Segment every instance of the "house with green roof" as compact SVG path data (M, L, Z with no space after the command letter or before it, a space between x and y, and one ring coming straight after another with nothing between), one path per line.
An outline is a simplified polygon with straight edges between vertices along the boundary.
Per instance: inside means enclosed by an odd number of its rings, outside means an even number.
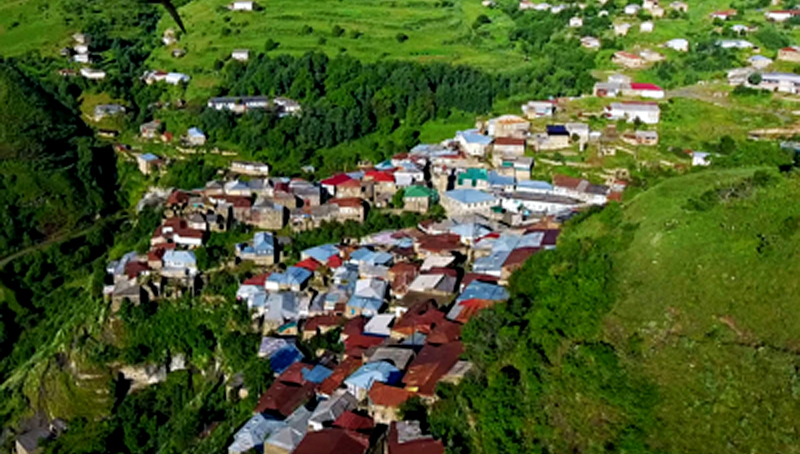
M403 195L404 209L410 211L424 213L428 211L433 203L434 203L439 199L436 190L424 186L414 185L405 189Z

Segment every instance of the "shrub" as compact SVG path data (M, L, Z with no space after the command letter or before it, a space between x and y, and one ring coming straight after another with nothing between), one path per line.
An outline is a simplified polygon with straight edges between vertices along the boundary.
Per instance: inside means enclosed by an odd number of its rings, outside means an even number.
M312 34L314 30L313 29L312 27L308 25L304 25L301 30L300 33L302 35L308 35Z
M332 29L332 33L334 37L340 37L345 34L345 30L343 28L338 25L334 25Z
M400 43L402 43L408 40L409 39L407 35L403 33L398 33L396 36L396 40Z
M270 38L265 42L265 51L268 52L276 49L279 47L280 43L277 42Z

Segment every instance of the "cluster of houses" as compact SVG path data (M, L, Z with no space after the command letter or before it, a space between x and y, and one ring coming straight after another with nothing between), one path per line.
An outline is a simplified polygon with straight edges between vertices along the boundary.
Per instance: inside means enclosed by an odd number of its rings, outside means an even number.
M91 51L91 40L89 36L83 33L77 33L72 36L74 43L72 48L67 47L60 50L61 55L69 58L76 63L87 65L80 68L78 72L71 69L59 69L58 74L65 77L71 77L79 74L83 77L90 80L103 80L106 76L105 71L88 66L96 60Z
M251 449L273 453L315 453L420 452L443 453L441 443L422 434L414 421L402 421L400 408L414 396L429 404L436 400L435 387L440 383L458 383L473 366L462 359L463 347L460 337L463 325L478 312L510 298L505 286L511 273L537 252L555 247L559 231L556 224L546 222L532 227L514 229L478 216L473 217L421 223L417 228L381 232L347 244L328 244L303 250L299 262L280 271L257 274L242 282L236 297L249 308L254 321L264 334L257 356L269 361L276 379L259 399L252 416L235 435L228 453L243 453ZM334 329L343 347L343 353L303 352L298 343L322 334L330 336ZM275 242L270 233L260 232L247 244L236 249L253 256L273 254ZM573 182L563 182L577 191L591 191L589 187L573 187ZM348 451L342 451L336 440L347 440ZM401 434L410 428L416 434L408 439Z

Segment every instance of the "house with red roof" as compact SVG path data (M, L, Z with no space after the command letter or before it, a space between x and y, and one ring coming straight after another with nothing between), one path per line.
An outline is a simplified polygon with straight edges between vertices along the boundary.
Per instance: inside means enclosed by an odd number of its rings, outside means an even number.
M369 434L375 427L375 422L371 417L360 414L350 410L343 412L334 422L332 426L347 430Z
M320 183L323 189L332 197L336 196L338 187L343 184L353 179L350 176L344 173L342 173L330 177L323 180Z
M460 341L440 345L426 344L409 366L403 378L403 382L406 390L417 394L424 399L430 401L435 400L435 388L441 378L445 376L458 361L464 349Z
M400 418L399 410L401 405L415 394L401 387L392 386L379 382L375 382L370 389L368 393L368 410L370 415L376 423L383 424L387 424L396 421Z
M362 361L358 358L348 357L340 363L333 369L333 373L320 384L318 391L318 395L328 397L332 395L335 391L341 387L345 379L358 369L362 365Z
M348 198L335 198L329 201L329 204L338 207L338 210L335 214L336 219L342 222L349 220L352 220L361 223L365 221L367 210L366 204L363 199L355 197L350 197Z
M622 94L626 96L635 96L644 98L659 99L663 99L665 95L665 91L660 87L651 83L630 83L627 89L623 88Z
M308 433L292 453L297 454L364 454L369 450L370 444L369 437L361 433L340 428L331 428Z

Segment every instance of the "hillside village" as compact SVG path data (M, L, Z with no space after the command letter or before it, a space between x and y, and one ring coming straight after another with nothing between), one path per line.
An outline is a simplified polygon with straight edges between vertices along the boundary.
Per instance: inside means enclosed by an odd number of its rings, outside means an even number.
M303 176L274 174L272 164L224 156L227 167L202 186L189 190L151 186L138 204L161 212L160 225L151 233L147 252L128 251L107 265L103 295L116 313L123 307L201 295L211 275L247 263L250 275L237 284L236 301L250 313L252 329L263 338L251 354L269 363L274 379L247 420L235 433L228 454L252 452L311 454L340 453L441 454L446 448L415 421L403 417L408 402L434 403L438 383L459 383L474 366L463 358L462 327L479 311L508 300L510 276L533 255L556 247L562 224L577 214L621 200L631 178L628 169L567 159L592 150L603 157L659 145L663 106L671 99L670 91L639 77L639 72L692 49L689 37L675 36L656 46L640 46L613 52L607 62L614 70L598 71L593 91L578 98L533 99L502 115L477 119L473 128L459 130L444 141L418 144L381 162L361 162L357 167L326 175L305 167ZM112 101L92 106L86 117L101 136L112 140L118 156L134 164L149 184L191 155L224 155L199 125L177 130L155 109L133 139L99 126L126 114L126 106ZM715 42L717 47L739 51L750 66L728 69L725 81L729 86L794 95L800 93L800 75L784 71L787 63L800 63L800 43L780 49L774 59L763 56L759 47L747 39L754 26L737 23L736 9L711 12L707 20L737 34ZM665 5L656 0L626 5L612 15L601 8L597 14L610 20L612 26L597 36L581 35L586 4L554 5L521 0L518 10L573 14L568 23L585 49L601 52L605 42L635 32L652 34L666 18L682 18L694 6L678 0ZM414 213L424 220L411 227L378 231L290 253L293 235L346 223L364 224L370 215ZM242 95L209 96L199 108L241 116L256 112L287 119L303 117L304 105L286 96ZM102 82L107 76L87 34L77 33L73 45L60 52L71 61L58 75ZM197 255L215 237L242 228L248 239L226 246L234 259L204 270ZM139 389L165 380L168 373L187 367L181 360L167 365L135 365L120 371ZM192 74L154 69L141 74L142 82L184 88L193 82ZM168 28L161 39L176 60L186 55L178 32ZM800 17L800 10L765 9L764 21L780 24ZM305 355L297 343L332 335L335 346ZM225 377L230 393L243 399L251 392L241 373ZM708 166L715 160L712 152L684 149L689 166ZM226 9L244 16L269 6L235 0ZM255 50L231 48L229 59L247 64ZM18 440L18 452L30 452L44 436ZM591 99L599 110L576 109L573 103ZM549 179L536 178L541 167L555 170ZM493 1L484 1L484 8L497 7Z

